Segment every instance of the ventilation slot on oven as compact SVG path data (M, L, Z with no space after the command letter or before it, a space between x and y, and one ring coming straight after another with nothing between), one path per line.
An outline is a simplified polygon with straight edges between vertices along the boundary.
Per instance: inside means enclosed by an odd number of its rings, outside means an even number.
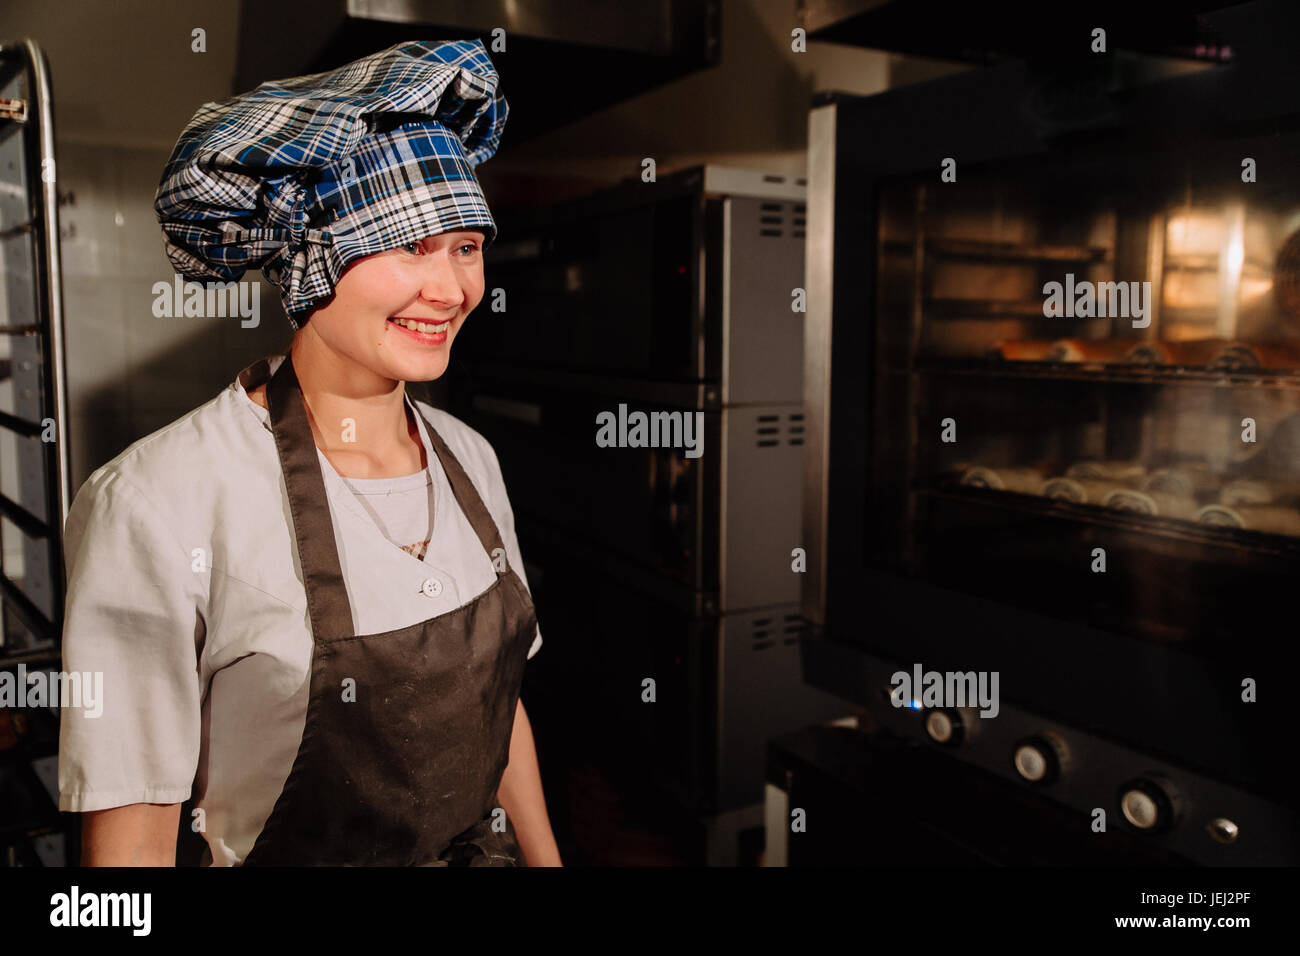
M756 444L760 447L776 446L784 442L796 446L803 445L805 428L803 413L791 413L787 415L770 414L757 416L756 433Z
M783 236L786 216L785 204L781 203L766 202L760 204L759 231L760 236L778 237Z
M783 644L788 645L797 645L804 628L803 617L795 612L794 614L788 614L784 616L784 625L782 629L784 635Z
M791 445L800 445L804 444L804 415L801 413L793 413L788 416L788 424L787 429L789 437L787 442Z

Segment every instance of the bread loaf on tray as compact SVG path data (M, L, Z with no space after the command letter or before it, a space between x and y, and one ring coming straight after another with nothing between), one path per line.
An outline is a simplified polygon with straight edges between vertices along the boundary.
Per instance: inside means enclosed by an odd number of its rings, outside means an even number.
M1102 479L1058 477L1049 480L1045 483L1042 494L1047 497L1082 504L1100 504L1108 494L1114 491L1124 489L1126 485L1117 481Z
M1217 492L1222 480L1206 466L1202 464L1189 464L1155 470L1146 477L1141 485L1143 491L1162 491L1187 496L1193 496Z
M1042 474L1034 468L991 468L978 466L969 469L962 475L961 484L965 486L977 487L1028 494L1040 494L1044 481Z
M1300 500L1300 482L1247 479L1236 479L1226 483L1220 491L1218 503L1230 508L1242 505L1256 505L1275 504Z
M1077 479L1099 479L1120 482L1137 482L1145 476L1147 468L1139 462L1130 460L1090 460L1075 463L1066 470L1065 477Z
M1197 505L1194 499L1186 496L1158 491L1145 492L1134 489L1122 489L1109 493L1102 502L1104 507L1145 515L1170 517L1191 520L1196 515Z
M1270 505L1243 505L1231 507L1219 503L1202 507L1197 513L1197 520L1204 524L1292 536L1300 536L1300 512L1293 509Z

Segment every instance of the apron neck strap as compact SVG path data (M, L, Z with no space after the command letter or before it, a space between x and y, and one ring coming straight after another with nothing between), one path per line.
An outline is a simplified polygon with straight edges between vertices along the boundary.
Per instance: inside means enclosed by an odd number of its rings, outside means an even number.
M316 447L290 354L286 351L283 361L267 383L266 393L273 434L281 464L303 576L313 635L319 641L354 636L351 610L338 554L328 500Z

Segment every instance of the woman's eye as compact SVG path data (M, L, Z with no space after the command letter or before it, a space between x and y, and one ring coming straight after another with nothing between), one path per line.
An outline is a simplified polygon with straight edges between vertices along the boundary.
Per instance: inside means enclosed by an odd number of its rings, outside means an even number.
M423 251L423 241L416 240L406 243L399 248L412 254L418 254ZM473 256L478 250L478 246L473 243L466 243L459 247L459 251L465 256Z

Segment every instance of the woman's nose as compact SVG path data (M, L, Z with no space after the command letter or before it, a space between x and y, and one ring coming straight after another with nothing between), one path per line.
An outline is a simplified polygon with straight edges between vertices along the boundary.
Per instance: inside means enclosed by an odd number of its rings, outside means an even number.
M437 256L430 256L421 289L421 297L429 301L459 307L465 299L465 291L457 273L450 263Z

